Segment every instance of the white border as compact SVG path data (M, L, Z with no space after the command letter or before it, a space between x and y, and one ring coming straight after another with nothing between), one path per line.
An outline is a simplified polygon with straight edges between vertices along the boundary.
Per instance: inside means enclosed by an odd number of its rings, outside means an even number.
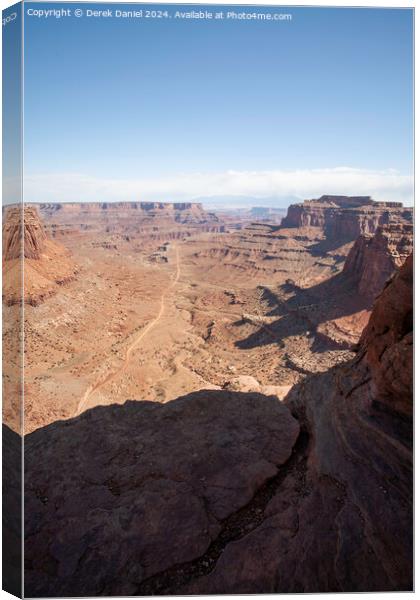
M354 7L395 8L415 8L415 0L383 0L379 3L372 0L359 0L355 2L331 2L331 0L320 0L316 2L307 2L300 0L288 0L287 2L256 0L252 2L246 2L239 0L229 0L229 2L222 2L218 0L211 0L191 2L181 2L174 0L159 0L146 3L155 4L208 4L219 5L223 4L234 5L251 5L297 7L337 7L341 8ZM407 596L407 591L397 593L387 593L385 597L402 600ZM419 61L417 44L415 44L415 67L414 78L416 83L417 79ZM16 3L12 0L0 0L0 6L2 10ZM14 596L4 591L0 590L0 600L11 600ZM378 600L378 593L364 593L362 598ZM310 594L311 597L335 598L337 594ZM420 373L420 358L415 354L415 372ZM244 595L226 595L219 598L249 598ZM420 560L416 552L415 559L415 574L417 574ZM420 502L415 492L415 509L417 515ZM291 594L292 598L304 599L307 594ZM356 598L361 594L351 593L346 593L345 598ZM418 31L418 11L415 11L415 31ZM254 595L250 597L263 600L269 595ZM73 3L78 0L59 0L60 3ZM123 0L115 0L111 3L128 4ZM417 128L415 123L414 133L415 141L417 143ZM417 261L415 261L415 282L417 282ZM419 446L415 445L415 464ZM200 598L215 598L219 596L200 596ZM417 345L418 337L417 332L415 329L415 342ZM158 598L174 598L174 596L162 596ZM417 100L415 95L415 113L417 108ZM2 79L0 66L0 91ZM53 2L56 0L41 0L45 2ZM279 594L270 596L280 597L285 595ZM415 180L417 175L417 169L415 165ZM1 560L0 562L0 577L1 575ZM87 2L90 0L81 0Z

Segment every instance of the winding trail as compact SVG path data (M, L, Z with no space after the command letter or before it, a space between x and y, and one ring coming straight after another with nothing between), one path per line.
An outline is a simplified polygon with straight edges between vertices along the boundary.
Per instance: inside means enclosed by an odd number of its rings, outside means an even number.
M181 272L179 253L179 249L175 245L176 263L176 268L175 277L160 297L160 306L159 311L155 318L150 321L147 325L127 348L125 354L123 363L114 371L108 374L104 379L100 380L88 388L80 400L74 416L80 415L87 407L91 395L123 373L129 365L132 354L146 336L157 324L162 318L165 308L165 298L167 293L178 283Z

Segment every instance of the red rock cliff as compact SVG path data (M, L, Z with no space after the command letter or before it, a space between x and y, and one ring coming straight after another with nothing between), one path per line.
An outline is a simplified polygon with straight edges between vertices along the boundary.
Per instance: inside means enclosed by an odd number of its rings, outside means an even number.
M360 342L360 352L371 376L369 393L371 398L388 406L391 410L400 412L407 416L411 417L413 412L413 255L410 254L401 269L396 272L379 297L376 303L369 322L362 335Z
M355 239L361 234L373 234L379 226L388 224L394 221L405 222L412 222L412 209L404 207L399 203L390 203L376 202L369 197L362 197L324 196L317 200L307 200L300 204L291 205L288 210L288 215L282 220L282 227L316 227L321 228L327 239L345 243Z
M6 209L3 218L3 260L8 261L22 257L22 253L27 258L39 260L45 247L46 235L38 214L35 208L31 207L26 207L23 211L23 207L11 207Z
M343 274L353 279L359 293L369 298L374 298L380 293L389 277L402 265L413 250L413 225L406 223L391 223L377 228L375 235L367 234L359 236L349 253L343 269Z
M36 306L56 291L57 286L72 280L75 276L78 269L71 257L71 253L61 245L48 238L36 208L31 206L7 208L3 214L3 298L6 305L20 304L22 300L26 303ZM25 275L22 279L22 269ZM24 256L24 262L20 259Z

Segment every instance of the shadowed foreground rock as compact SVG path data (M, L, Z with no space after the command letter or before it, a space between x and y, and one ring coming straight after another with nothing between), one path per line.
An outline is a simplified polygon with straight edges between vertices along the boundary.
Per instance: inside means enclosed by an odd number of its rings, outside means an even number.
M22 489L22 437L3 423L2 432L2 447L3 457L2 480L2 589L16 596L21 597L23 592L22 581Z
M94 409L75 419L48 426L26 436L26 572L25 591L28 596L306 592L412 590L412 261L410 257L378 298L355 359L345 364L309 378L291 390L283 405L276 398L259 394L222 391L199 391L164 405L141 402Z
M258 489L278 473L279 467L289 460L299 429L298 423L276 398L255 394L206 391L189 395L165 405L143 402L129 402L121 407L98 407L75 419L48 426L26 436L26 534L25 557L27 565L25 587L27 595L48 596L132 594L143 580L173 565L199 558L221 533L224 521L253 498Z

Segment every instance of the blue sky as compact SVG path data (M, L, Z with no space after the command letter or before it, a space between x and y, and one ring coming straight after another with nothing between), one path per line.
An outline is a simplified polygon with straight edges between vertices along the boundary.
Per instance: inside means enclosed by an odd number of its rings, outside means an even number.
M2 47L3 51L2 57L3 99L3 120L2 139L3 143L2 164L3 169L2 188L2 203L13 203L21 201L22 191L21 183L22 177L22 146L21 141L22 137L21 120L22 104L21 65L22 54L21 31L21 5L17 4L2 11L2 17L5 23L3 27Z
M151 19L40 18L25 16L25 170L29 200L73 200L165 199L230 194L311 196L321 189L327 193L370 193L410 203L413 152L412 139L412 11L400 9L263 8L233 7L235 11L289 12L293 21L238 21ZM100 5L27 3L25 8L96 8ZM134 5L110 5L105 7L132 10ZM174 13L176 5L158 6Z

